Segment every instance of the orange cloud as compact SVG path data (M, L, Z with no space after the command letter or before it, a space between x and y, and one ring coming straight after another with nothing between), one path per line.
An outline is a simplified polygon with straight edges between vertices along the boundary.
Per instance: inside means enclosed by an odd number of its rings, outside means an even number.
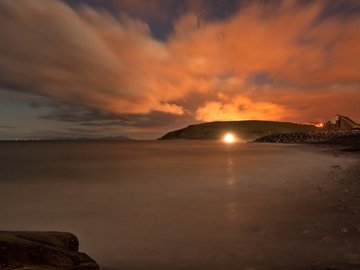
M286 116L289 116L290 112L286 110L282 107L276 104L268 102L252 101L251 99L241 96L237 96L230 98L221 94L221 101L214 101L208 102L204 105L198 108L196 112L196 119L202 121L225 121L248 120L256 119L271 120L277 120L282 119Z
M124 15L118 20L104 10L100 11L83 4L76 11L61 1L49 0L26 1L13 0L0 2L0 9L5 16L0 16L0 35L4 42L0 42L0 84L21 93L33 94L62 102L118 114L148 114L155 111L178 115L191 116L196 120L278 119L287 120L317 118L325 119L335 113L348 113L360 119L358 107L360 84L360 35L358 28L360 17L352 17L345 20L334 17L323 20L318 19L324 5L324 1L314 1L301 7L294 1L283 1L279 7L270 11L258 4L250 5L228 19L203 23L197 13L188 13L174 22L174 32L164 41L155 40L148 25L141 20ZM135 15L147 11L151 14L156 14L160 5L167 1L152 2L151 8L146 8L150 1L118 1ZM250 76L262 72L268 74L269 82L248 81ZM189 10L198 10L203 1L197 1L192 8L189 3ZM191 96L202 96L194 102Z
M343 20L336 18L318 21L324 2L316 1L304 7L297 6L294 1L285 1L271 16L265 17L263 8L254 4L228 20L205 25L200 28L196 27L195 16L188 15L179 20L175 27L176 31L168 42L169 49L184 61L183 67L187 68L194 78L209 78L206 93L221 91L233 97L233 101L205 97L206 103L196 110L196 118L203 121L254 118L295 120L308 119L314 117L319 120L324 120L335 113L343 112L360 118L358 107L360 99L360 55L359 51L360 33L357 26L360 22L360 17L354 17ZM273 82L266 85L252 85L246 82L247 76L260 72L267 72ZM249 105L246 111L238 110L238 104L242 102ZM215 80L220 76L229 72L234 75L230 78ZM263 113L268 109L272 114ZM239 101L238 96L245 100ZM339 86L333 90L334 85Z
M177 114L183 114L183 108L170 102L180 95L175 92L161 92L158 83L160 74L166 70L166 64L169 60L169 53L164 44L153 39L148 26L143 22L126 17L120 22L105 12L99 12L87 6L83 6L77 13L60 1L49 0L29 1L6 1L0 3L0 9L6 11L8 15L0 17L0 34L7 42L0 43L0 71L0 81L10 88L52 98L62 102L82 105L115 113L147 113L151 111L160 111Z
M264 11L259 5L252 5L228 20L209 24L197 29L195 16L188 16L179 20L175 26L176 32L168 42L169 48L179 54L192 59L202 57L209 64L207 68L197 70L201 74L211 75L231 70L240 75L261 71L270 71L275 79L284 79L296 81L296 83L324 83L338 80L359 82L360 69L359 42L360 36L357 26L360 22L360 17L352 18L346 21L335 18L315 23L323 7L322 2L318 1L301 8L292 1L284 1L281 7L270 16L264 18Z

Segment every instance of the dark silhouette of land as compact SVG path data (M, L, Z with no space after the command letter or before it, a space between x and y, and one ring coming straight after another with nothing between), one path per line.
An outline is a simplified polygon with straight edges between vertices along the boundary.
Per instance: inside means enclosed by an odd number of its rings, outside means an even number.
M185 128L169 132L160 138L161 140L178 139L203 139L212 140L221 139L225 133L230 132L234 134L235 136L244 140L252 140L256 138L272 134L286 133L318 131L322 129L313 125L285 122L268 121L254 120L250 120L248 121L237 121L215 122L204 123L195 125L190 125Z
M101 137L58 137L38 138L30 138L18 139L14 139L0 140L1 141L28 141L32 142L41 141L48 141L52 142L57 141L76 141L74 142L81 141L127 141L134 140L134 139L124 136L103 136Z

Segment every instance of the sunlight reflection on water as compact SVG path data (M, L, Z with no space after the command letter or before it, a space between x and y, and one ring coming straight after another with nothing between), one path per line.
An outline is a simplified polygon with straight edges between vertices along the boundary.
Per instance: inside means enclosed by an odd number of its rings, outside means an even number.
M226 183L231 192L235 192L237 188L236 184L236 180L234 172L234 163L230 153L228 154L227 163L227 171ZM235 221L239 218L239 206L238 199L237 201L235 197L234 199L235 194L230 193L229 196L228 200L229 200L226 205L226 209L230 220Z

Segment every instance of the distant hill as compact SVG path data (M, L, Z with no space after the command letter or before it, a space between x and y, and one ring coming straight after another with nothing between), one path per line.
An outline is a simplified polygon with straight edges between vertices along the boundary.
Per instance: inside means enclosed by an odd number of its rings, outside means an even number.
M108 136L106 137L83 137L68 139L69 140L89 141L119 141L130 140L134 140L130 138L125 136Z
M107 136L105 137L64 137L44 138L28 138L16 139L12 139L0 140L1 141L125 141L134 140L130 138L125 136Z
M180 139L203 139L214 140L222 138L225 133L230 132L239 138L246 140L251 140L271 134L286 133L302 132L319 131L323 129L312 125L301 124L286 122L267 121L255 120L250 120L248 121L235 121L217 122L213 122L191 125L185 128L169 132L159 139L161 140Z

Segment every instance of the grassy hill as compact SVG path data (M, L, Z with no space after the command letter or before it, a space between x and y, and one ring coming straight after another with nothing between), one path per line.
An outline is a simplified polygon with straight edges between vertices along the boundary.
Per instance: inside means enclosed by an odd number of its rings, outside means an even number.
M288 133L300 132L319 131L322 129L311 125L306 125L287 122L266 121L256 120L250 120L248 121L237 121L217 122L213 122L191 125L185 128L169 132L159 139L161 140L178 139L205 139L212 140L221 139L225 133L230 132L239 138L246 140L252 140L269 134Z

